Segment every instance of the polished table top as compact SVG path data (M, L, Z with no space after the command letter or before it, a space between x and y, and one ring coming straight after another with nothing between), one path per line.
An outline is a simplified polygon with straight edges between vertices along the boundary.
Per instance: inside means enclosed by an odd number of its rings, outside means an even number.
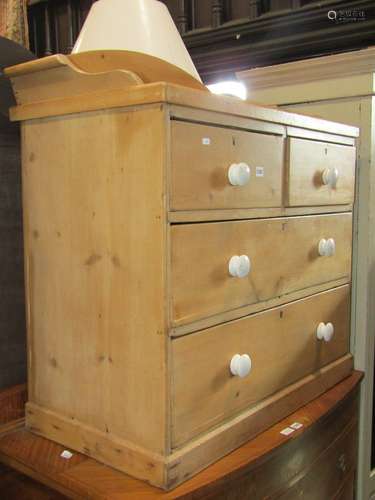
M4 435L0 439L0 461L71 498L86 498L114 500L141 498L207 498L213 496L226 484L235 482L237 477L242 477L261 465L271 455L285 452L287 447L314 426L324 425L324 418L341 407L357 389L363 376L361 372L355 371L353 374L319 397L281 421L241 447L212 465L188 481L171 491L165 492L115 470L79 453L74 452L72 458L68 460L60 457L64 447L51 441L35 435L22 428ZM290 434L280 432L295 422L299 422L302 426ZM286 482L285 488L289 488Z

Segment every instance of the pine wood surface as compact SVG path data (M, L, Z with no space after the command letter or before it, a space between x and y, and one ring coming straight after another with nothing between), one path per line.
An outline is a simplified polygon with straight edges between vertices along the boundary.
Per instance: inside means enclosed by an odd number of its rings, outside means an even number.
M349 348L350 287L348 285L328 291L276 308L173 340L172 345L173 394L172 413L173 445L177 446L197 434L216 425L240 410L252 406L256 403L325 366L347 353ZM248 353L252 361L251 375L248 380L230 376L228 368L231 357L236 353ZM332 322L335 329L334 337L329 343L316 341L316 327L321 322Z
M165 492L101 464L93 459L76 452L70 460L59 458L64 447L24 430L4 435L0 439L0 461L71 498L89 500L122 500L140 498L192 499L205 498L219 498L223 499L242 498L239 493L251 495L254 500L269 495L273 498L298 498L287 494L288 490L300 492L308 484L309 499L320 500L322 488L330 488L331 478L321 481L321 472L327 475L331 472L339 488L333 497L337 500L352 499L355 460L353 454L357 420L357 402L359 384L363 376L361 372L356 371L322 395L233 452L223 458L174 490ZM303 428L288 436L280 434L281 429L297 421L303 424ZM17 500L34 498L30 496L18 496ZM326 451L329 461L321 461ZM49 498L44 496L34 496L36 500Z
M356 143L354 138L324 133L325 132L307 130L290 126L286 127L287 136L294 138L309 139L322 142L352 146L355 146Z
M112 433L152 452L163 453L166 445L165 415L168 402L166 369L165 302L163 291L165 278L164 253L166 225L163 193L164 179L164 111L159 107L146 110L129 112L114 110L92 113L83 120L76 117L36 121L23 129L23 180L25 249L29 347L29 400L60 412L68 418L73 418L104 433ZM149 423L143 427L139 425L145 418ZM123 136L132 137L130 142L124 141ZM151 177L149 167L151 162L153 167Z
M333 204L347 204L353 202L355 183L355 171L356 149L349 146L340 145L295 138L288 138L288 205L293 206L326 205ZM329 186L323 185L321 176L324 169L337 167L339 175L337 183L334 189Z
M14 81L14 87L18 94L18 103L26 103L35 100L47 100L52 97L61 97L65 95L62 84L73 84L71 90L75 94L80 94L80 78L85 86L89 86L85 90L89 90L91 83L97 80L99 85L94 85L99 91L100 85L119 89L125 86L156 82L164 80L189 87L207 91L206 87L188 73L172 64L147 54L122 50L99 50L66 55L58 54L43 58L42 64L37 60L35 65L21 64L7 68L7 73ZM55 90L53 94L34 94L32 87L27 85L28 80L21 77L36 73L42 78L41 83ZM27 95L35 97L31 101L27 99ZM47 80L44 80L43 75L47 75ZM26 83L25 87L22 82Z
M282 206L282 187L284 152L284 142L282 136L267 134L261 134L218 127L183 122L172 120L171 125L171 190L170 209L175 210L185 210L233 208L270 207ZM228 170L231 164L243 162L248 164L251 172L249 182L244 186L232 186L228 179Z
M202 109L191 107L185 107L178 104L170 104L170 115L172 120L195 123L210 124L215 124L226 128L247 130L248 131L261 132L284 136L285 136L286 128L283 124L267 121L259 120L250 116L244 116L233 114L219 113L215 111ZM355 141L354 137L342 136L335 136L342 138L346 141ZM333 134L327 133L327 137L333 137ZM312 130L308 130L308 132L312 132Z
M12 79L13 88L19 104L25 105L39 101L43 102L57 99L67 95L80 95L90 92L100 91L103 87L108 88L124 88L128 86L142 83L142 80L136 75L130 71L122 70L110 72L90 74L77 70L70 62L67 56L60 55L45 59L56 58L55 64L50 63L50 67L44 69L44 71L36 71L33 77L33 83L31 86L29 76L19 73L16 79Z
M351 260L352 214L342 214L244 221L176 225L171 227L171 282L173 327L181 325L230 310L276 298L280 299L283 295L325 283L327 288L331 288L333 281L342 278L350 280ZM250 273L244 278L234 278L228 274L228 262L232 256L246 254L251 262ZM321 257L318 252L318 245L321 238L334 238L336 243L336 252L334 257Z
M202 210L170 211L168 214L168 222L173 223L198 222L217 221L224 221L244 219L270 218L290 216L308 215L351 212L353 207L351 203L350 205L339 205L308 207L287 207L269 208L235 209Z
M26 409L26 426L34 433L63 444L97 459L123 472L130 473L155 485L170 490L216 461L220 457L224 456L278 421L319 396L350 375L353 370L353 359L350 353L342 357L283 389L251 407L246 409L222 424L200 435L195 439L178 448L165 457L139 447L115 434L100 431L75 419L65 417L58 413L29 402ZM139 431L144 427L140 424Z
M258 202L285 208L285 175L284 154L287 125L352 139L358 129L214 96L209 93L161 83L118 89L117 77L112 78L113 87L98 90L94 79L67 65L75 74L65 93L60 76L48 78L47 72L67 69L46 67L47 62L12 69L18 104L14 111L20 119L30 118L22 124L27 316L29 347L29 396L26 423L30 430L168 490L240 445L292 411L326 391L352 372L353 364L344 327L338 329L343 344L312 371L310 366L278 388L271 383L268 391L248 406L235 409L235 413L219 427L206 427L204 436L194 428L194 440L172 442L171 426L173 374L171 368L172 341L168 336L171 327L184 327L202 321L224 322L224 314L245 315L350 282L351 242L351 213L306 216L309 210L297 217L180 225L168 224L169 195L178 184L173 202L189 208L233 208L234 199L242 208L245 198L217 194L211 183L217 172L210 171L200 195L198 177L173 179L171 162L181 170L190 163L207 163L202 144L197 154L185 152L173 160L175 142L188 136L200 140L207 130L222 148L208 150L214 159L237 160L252 154L246 137L253 137L253 150L264 150L254 159L261 164L263 155L270 169L271 186L260 185L250 196L259 195ZM179 124L169 116L174 105L217 116L220 123L186 125L177 139L172 135ZM249 252L254 267L246 280L230 279L227 266L230 256ZM319 257L317 250L320 238L335 237L337 249L334 259ZM242 127L222 126L226 115L232 125L238 119L258 124L257 134ZM35 102L33 91L39 84L41 101ZM349 197L338 211L345 211L353 201ZM224 150L238 144L236 155Z
M303 117L296 114L288 113L269 107L261 106L248 102L242 102L237 99L214 95L208 92L187 87L160 82L141 85L131 85L126 88L114 88L103 91L95 91L89 92L85 95L73 95L47 98L43 100L34 99L34 101L23 104L23 95L20 91L16 96L17 106L10 110L11 120L20 120L64 114L115 107L139 104L164 102L219 112L262 120L310 129L352 137L358 137L358 129L344 124L339 124L311 117ZM12 79L13 86L17 88L17 80L22 79L26 84L26 91L29 87L27 84L29 77L31 86L33 86L34 74L46 70L46 61L41 62L36 61L5 69L5 74ZM50 58L56 61L63 56L58 54ZM86 73L81 77L86 80ZM82 70L77 70L78 76ZM93 79L98 75L92 74ZM122 67L118 69L127 69Z
M277 394L262 394L263 399L250 408L244 408L220 429L208 429L207 434L175 451L171 444L171 390L173 375L168 366L171 348L166 333L171 324L169 316L170 274L173 294L181 289L196 316L181 319L181 325L215 315L217 323L221 321L220 312L246 314L245 306L256 303L257 309L312 294L350 281L351 213L177 226L167 226L169 185L170 134L169 108L155 105L128 109L111 109L83 114L29 121L23 124L23 185L25 216L26 281L28 290L29 374L30 395L26 423L33 432L93 456L107 464L168 489L183 481L298 407L334 385L352 369L352 355L338 352L339 358L312 373L307 373ZM236 280L228 277L227 262L233 254L249 252L254 261L250 279ZM318 257L317 245L321 237L335 237L337 244L335 259ZM207 283L184 286L184 279L200 275L199 263L204 266L203 281L211 269ZM215 128L215 133L235 137L244 149L243 136L248 132L230 131ZM176 234L180 234L179 251L183 259L174 259ZM214 301L207 306L201 298L201 292ZM275 280L275 258L281 270ZM192 252L204 250L196 259Z

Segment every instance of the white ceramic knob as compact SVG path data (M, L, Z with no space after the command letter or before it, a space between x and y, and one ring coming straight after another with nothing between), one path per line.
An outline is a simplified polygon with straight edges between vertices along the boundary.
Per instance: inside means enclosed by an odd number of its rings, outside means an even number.
M322 322L318 325L316 332L316 335L319 340L324 340L325 342L329 342L332 338L334 334L334 327L332 323L328 323L326 324Z
M328 185L332 188L335 188L336 186L339 175L338 169L336 168L328 168L323 171L322 176L322 181L324 185Z
M336 248L335 240L333 238L329 238L327 241L326 245L327 247L328 256L332 256L335 254Z
M242 162L243 163L233 164L228 168L228 178L231 185L238 186L244 186L249 182L250 178L250 168L247 164Z
M242 278L247 276L250 272L251 264L249 257L247 255L243 255L239 256L236 255L231 257L228 264L229 274L234 277Z
M327 239L327 240L323 238L319 241L318 248L319 255L324 256L333 256L335 253L336 247L335 240L332 238Z
M250 373L252 365L251 358L246 354L241 355L237 354L232 357L230 364L230 371L234 376L238 376L242 378L246 376Z

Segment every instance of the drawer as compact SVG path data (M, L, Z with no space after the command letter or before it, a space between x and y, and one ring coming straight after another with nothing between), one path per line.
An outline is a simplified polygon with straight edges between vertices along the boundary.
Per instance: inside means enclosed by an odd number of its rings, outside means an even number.
M295 138L288 138L288 180L287 184L288 194L288 206L296 206L353 204L354 192L356 151L354 147L308 140Z
M277 207L281 205L282 191L283 140L281 136L262 134L177 121L171 121L171 192L170 209L175 210L219 209L269 207ZM227 174L231 166L231 182L246 183L243 185L232 185ZM249 168L249 177L246 173L246 164Z
M358 426L357 422L353 422L342 433L340 437L330 444L327 449L312 465L305 476L298 481L293 481L291 487L283 493L270 497L270 500L292 500L301 499L305 500L342 499L354 499L353 483L353 479L357 458L357 440Z
M247 305L259 303L316 285L327 283L327 289L331 281L344 278L349 280L351 264L352 217L350 213L330 215L308 216L211 223L177 225L171 227L171 273L172 309L173 325L177 326ZM232 256L248 255L250 263L250 273L242 278L231 276L229 272L229 263ZM335 254L331 256L321 256L318 251L319 243L322 239L334 239L336 246Z
M281 389L326 365L347 353L349 346L349 285L344 286L275 308L193 334L172 340L173 414L173 446L177 446L203 431L224 420L240 410L251 406ZM248 354L251 360L251 372L242 378L230 374L230 364L232 357L237 354ZM317 338L317 327L321 323L332 323L334 330L333 336L329 342Z
M355 471L353 470L350 474L344 481L338 493L334 498L334 500L355 500Z

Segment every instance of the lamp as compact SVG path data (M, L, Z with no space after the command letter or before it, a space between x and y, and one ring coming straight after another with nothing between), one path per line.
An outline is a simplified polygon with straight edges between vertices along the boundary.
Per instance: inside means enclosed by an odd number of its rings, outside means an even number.
M165 5L158 0L97 0L92 6L73 49L72 54L89 51L118 50L144 54L160 59L178 67L188 73L201 83L199 75Z
M37 70L35 66L27 64L14 68L7 68L7 74L12 80L12 84L17 96L17 104L26 104L36 99L59 99L69 92L73 95L78 95L90 88L90 92L98 92L110 89L124 89L128 87L159 82L166 82L204 91L207 91L200 78L184 44L165 5L157 0L97 0L92 6L71 54L67 55L58 54L44 58ZM40 71L39 85L25 89L23 76L36 71ZM49 71L40 72L41 66Z

